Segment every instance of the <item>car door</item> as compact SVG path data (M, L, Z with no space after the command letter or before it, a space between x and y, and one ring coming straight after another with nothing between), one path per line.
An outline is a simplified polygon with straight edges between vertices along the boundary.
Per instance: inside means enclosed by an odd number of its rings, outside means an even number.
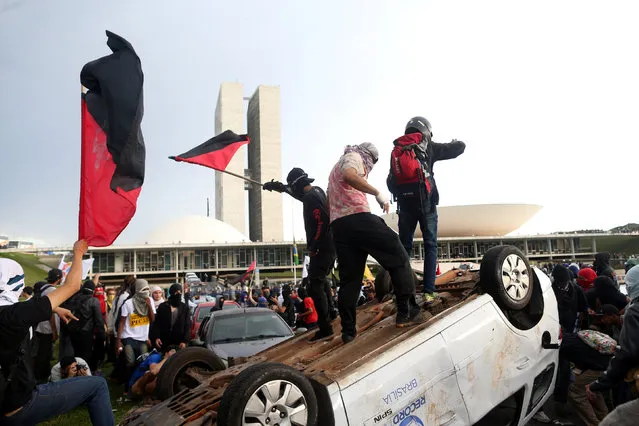
M389 361L384 365L376 369L340 391L346 411L349 425L379 426L388 425L428 425L449 426L470 424L458 385L453 364L445 342L440 333L425 339L426 330L400 343L394 348L385 352L382 357Z

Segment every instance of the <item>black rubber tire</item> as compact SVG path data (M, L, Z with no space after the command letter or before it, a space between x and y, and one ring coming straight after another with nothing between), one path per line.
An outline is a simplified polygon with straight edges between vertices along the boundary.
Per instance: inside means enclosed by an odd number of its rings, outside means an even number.
M259 363L249 367L236 376L226 389L222 397L219 408L217 422L217 426L241 426L243 413L248 400L259 387L272 380L285 380L292 383L298 387L305 398L308 411L307 426L317 426L318 405L316 396L310 381L300 372L286 365L279 363Z
M187 367L194 366L209 370L213 372L224 370L226 367L223 361L217 355L207 348L197 347L188 347L178 351L165 362L157 376L156 394L160 400L168 399L178 392L178 378Z
M378 302L382 302L385 296L394 292L394 288L391 279L390 274L384 268L380 266L380 268L376 275L374 284L375 290L375 296ZM413 271L413 277L416 288L419 283L419 279L416 273Z
M493 247L485 253L481 262L480 273L480 282L482 287L487 293L491 295L496 302L502 309L509 310L518 311L526 308L532 297L533 292L534 278L532 269L524 254L517 247L506 245ZM522 260L526 268L521 272L528 275L528 280L529 284L525 293L519 300L515 299L508 294L504 285L502 265L509 255L515 255Z

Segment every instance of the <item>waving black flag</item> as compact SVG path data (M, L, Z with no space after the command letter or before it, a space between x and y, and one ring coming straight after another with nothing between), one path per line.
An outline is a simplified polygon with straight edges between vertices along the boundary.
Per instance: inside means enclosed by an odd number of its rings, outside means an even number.
M140 60L130 43L112 32L106 31L108 47L112 50L112 54L87 63L83 68L80 75L82 85L89 90L82 98L82 152L79 227L79 236L93 246L109 246L126 227L136 211L137 200L144 180L145 166L145 146L140 126L143 114L143 76Z
M221 171L225 170L234 155L241 146L249 143L249 137L246 135L238 135L231 131L227 130L191 150L177 156L168 157L179 162L186 162L200 165Z

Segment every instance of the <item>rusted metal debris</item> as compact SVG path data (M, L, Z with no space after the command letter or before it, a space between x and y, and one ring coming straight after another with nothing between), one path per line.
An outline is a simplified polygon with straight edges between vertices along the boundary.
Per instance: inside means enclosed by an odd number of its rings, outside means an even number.
M442 275L436 280L436 288L440 294L440 299L425 308L432 318L417 327L397 329L394 323L395 306L392 300L380 303L370 302L357 309L357 327L358 333L355 342L344 346L341 340L341 325L339 319L333 320L334 338L304 344L315 332L310 332L297 336L252 357L233 359L228 368L213 375L195 389L182 391L170 399L148 409L135 409L128 413L122 421L122 425L153 425L164 426L185 425L194 426L215 425L218 408L226 387L241 371L254 364L268 361L286 364L302 372L307 376L323 383L329 383L338 379L366 361L375 357L398 342L414 335L441 318L440 314L445 315L455 310L475 286L478 280L478 273L473 271L452 271Z

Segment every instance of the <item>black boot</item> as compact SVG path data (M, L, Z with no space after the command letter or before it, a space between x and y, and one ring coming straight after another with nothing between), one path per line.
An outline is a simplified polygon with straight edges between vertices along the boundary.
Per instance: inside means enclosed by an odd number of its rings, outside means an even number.
M419 306L416 302L414 295L397 297L397 304L396 327L401 328L412 326L424 322L425 318Z

